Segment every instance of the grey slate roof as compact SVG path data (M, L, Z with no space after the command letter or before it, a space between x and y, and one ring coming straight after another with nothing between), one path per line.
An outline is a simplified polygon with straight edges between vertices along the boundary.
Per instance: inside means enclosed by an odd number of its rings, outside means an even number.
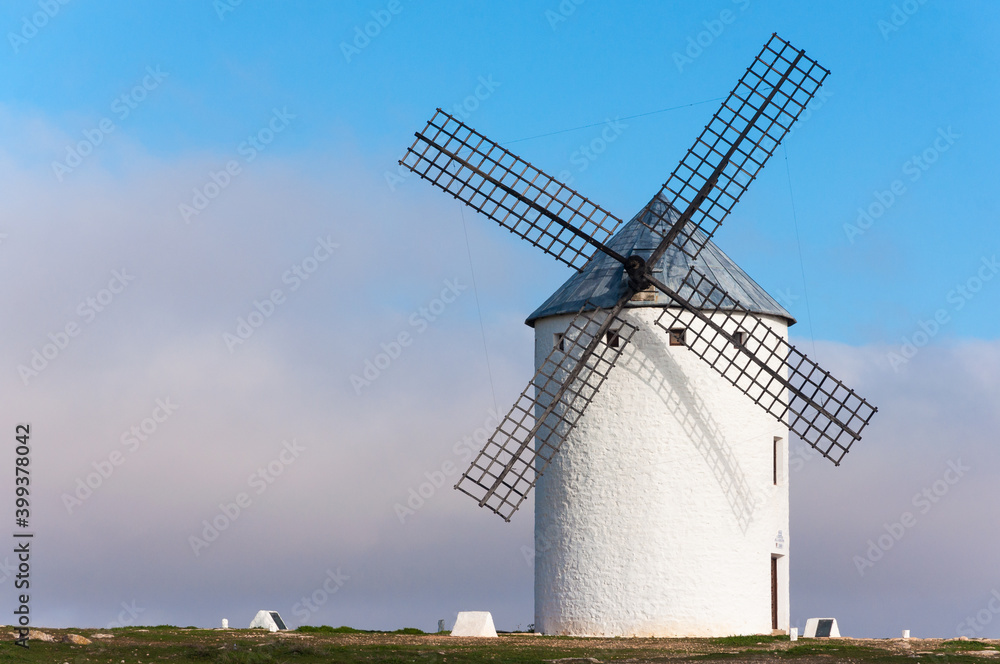
M790 325L797 321L710 240L693 263L685 253L672 247L652 266L653 274L675 291L680 290L680 284L692 265L710 278L750 311L786 318ZM598 251L582 270L573 275L527 318L526 324L533 327L535 320L554 315L578 312L588 300L596 307L605 308L613 307L624 293L627 280L622 263ZM609 242L608 246L624 256L636 254L648 259L661 237L645 224L653 225L656 218L651 212L644 210L621 228ZM662 233L666 233L670 224L679 217L679 213L661 198L653 204L658 206L657 215L670 208L670 221L660 220L656 222ZM658 290L653 301L629 301L629 307L648 306L663 307L671 301Z

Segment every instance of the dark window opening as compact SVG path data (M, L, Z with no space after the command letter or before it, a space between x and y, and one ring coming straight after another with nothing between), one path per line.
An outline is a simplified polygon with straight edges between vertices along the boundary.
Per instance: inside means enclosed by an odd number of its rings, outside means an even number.
M772 461L773 473L773 483L775 486L786 483L788 478L784 476L785 472L784 467L784 461L786 454L784 449L785 445L783 438L774 436L773 441Z
M733 339L735 346L739 347L741 348L745 346L746 337L746 333L742 331L737 331L733 333Z
M621 344L621 340L620 335L618 330L609 330L606 334L606 341L608 346L612 348L618 348Z
M779 452L780 438L776 437L773 440L773 450L772 448L773 456L773 483L776 487L778 484L778 466Z
M554 338L554 346L561 351L565 351L565 342L563 333L555 333Z
M669 344L672 346L686 346L686 328L674 328L669 330Z

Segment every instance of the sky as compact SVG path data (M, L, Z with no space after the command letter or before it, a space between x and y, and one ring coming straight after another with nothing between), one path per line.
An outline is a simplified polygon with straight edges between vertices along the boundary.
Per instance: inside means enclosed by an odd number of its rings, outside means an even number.
M396 166L398 158L439 106L616 214L629 219L655 193L773 31L832 71L823 89L716 236L717 244L796 317L791 341L879 407L877 416L840 468L792 444L790 564L792 625L829 615L851 636L1000 636L996 524L1000 518L1000 349L996 161L1000 8L990 2L713 0L704 3L549 0L498 3L150 1L11 0L0 7L0 280L0 429L6 437L0 499L14 534L16 426L30 424L31 613L34 625L64 626L248 624L258 609L278 610L288 623L433 630L461 610L491 610L499 630L533 623L531 501L507 524L451 489L472 448L487 436L533 374L533 340L524 318L569 276L568 269ZM10 554L0 554L1 623L17 608Z

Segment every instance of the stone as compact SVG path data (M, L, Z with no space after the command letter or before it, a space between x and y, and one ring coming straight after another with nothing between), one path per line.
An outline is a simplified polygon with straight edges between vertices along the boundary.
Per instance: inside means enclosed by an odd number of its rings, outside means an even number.
M74 634L67 634L63 637L62 642L66 643L70 643L80 645L87 645L93 642L89 639L80 635Z
M484 611L466 611L458 613L456 622L451 632L451 636L458 637L497 637L497 635L491 613Z
M29 640L39 641L46 642L55 642L55 638L48 634L40 631L31 629L28 635Z

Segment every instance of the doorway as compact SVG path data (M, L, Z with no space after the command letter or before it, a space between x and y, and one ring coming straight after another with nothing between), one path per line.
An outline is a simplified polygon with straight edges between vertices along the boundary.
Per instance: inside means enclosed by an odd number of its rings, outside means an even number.
M771 627L773 631L778 629L778 555L771 555Z

